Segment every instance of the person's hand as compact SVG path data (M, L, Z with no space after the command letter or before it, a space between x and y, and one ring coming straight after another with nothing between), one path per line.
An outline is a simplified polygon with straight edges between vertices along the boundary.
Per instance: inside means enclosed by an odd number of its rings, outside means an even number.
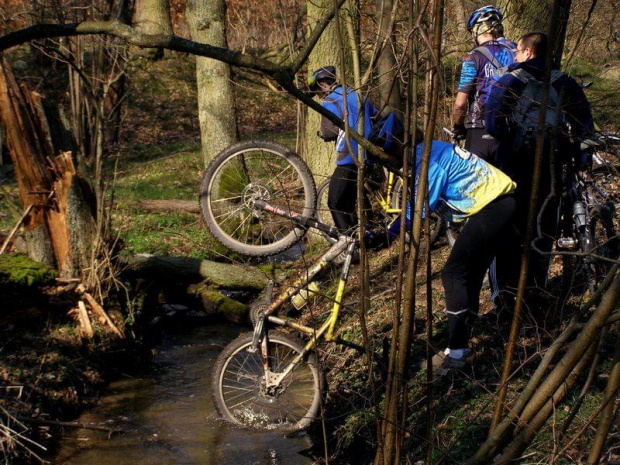
M452 130L453 138L455 142L459 142L465 139L466 137L466 129L464 125L462 124L457 124L455 125L454 125Z

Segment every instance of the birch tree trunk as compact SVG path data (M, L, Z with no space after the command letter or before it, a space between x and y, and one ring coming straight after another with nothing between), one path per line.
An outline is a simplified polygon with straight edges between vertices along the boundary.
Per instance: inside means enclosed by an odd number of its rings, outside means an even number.
M201 136L202 157L206 165L218 153L238 140L235 106L235 95L231 78L230 66L223 62L208 58L196 57L196 68L198 92L198 107ZM189 0L186 12L190 27L191 40L227 49L226 26L226 5L225 0Z

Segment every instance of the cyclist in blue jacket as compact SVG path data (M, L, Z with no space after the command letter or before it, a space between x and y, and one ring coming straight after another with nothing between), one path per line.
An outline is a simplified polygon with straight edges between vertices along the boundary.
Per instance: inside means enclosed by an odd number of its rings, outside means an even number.
M453 131L457 139L465 138L465 148L487 161L494 163L494 153L497 147L497 142L485 131L485 121L484 116L487 99L491 88L497 79L499 70L514 61L515 44L509 41L503 37L502 14L500 10L493 6L485 6L474 11L468 21L467 27L476 47L464 57L457 93L453 108L452 119L454 124Z
M511 263L513 258L504 256L506 252L514 253L515 249L512 245L515 239L513 223L515 183L505 174L476 155L455 145L433 140L430 154L428 178L428 209L430 214L438 209L459 219L468 218L461 231L446 262L442 273L449 327L449 344L447 349L437 354L432 360L440 375L454 368L462 368L467 362L471 324L478 314L480 292L485 273L494 257L497 256L497 266L499 270L507 263ZM366 239L368 246L377 249L385 246L401 232L398 220L385 235L378 232L368 232ZM415 190L418 183L424 145L420 134L415 151ZM505 277L516 281L518 269L501 273ZM414 201L411 195L407 207L407 218L410 223Z
M321 123L320 134L324 141L335 141L337 156L336 167L331 177L328 195L328 206L331 212L336 227L344 233L357 225L356 205L357 197L357 142L350 138L346 141L345 132L323 116ZM345 114L344 98L346 94L346 104L347 120L349 127L356 131L358 130L359 113L358 97L356 92L347 86L343 86L337 83L336 76L336 70L332 65L315 70L308 79L308 85L311 91L316 92L323 101L323 107L335 114L338 118L344 120ZM364 100L364 136L368 137L372 127L372 118L378 112L369 100Z

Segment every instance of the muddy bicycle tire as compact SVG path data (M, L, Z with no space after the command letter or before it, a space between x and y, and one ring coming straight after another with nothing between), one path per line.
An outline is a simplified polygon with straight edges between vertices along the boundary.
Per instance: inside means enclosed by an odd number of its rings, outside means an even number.
M216 362L213 374L213 392L215 404L218 411L227 421L250 428L286 431L293 431L307 428L318 415L321 398L321 377L313 354L300 362L284 381L276 393L269 393L264 387L264 374L260 349L253 354L246 350L251 346L253 333L245 333L225 347ZM268 335L271 369L278 374L303 350L303 346L289 334L270 330Z
M306 216L312 216L315 208L316 190L313 177L306 163L296 154L281 144L265 141L246 141L229 147L215 157L205 171L200 188L199 201L206 226L215 239L228 249L243 255L259 257L269 256L288 249L303 237L307 231L289 219L253 207L254 200L263 200L277 207Z

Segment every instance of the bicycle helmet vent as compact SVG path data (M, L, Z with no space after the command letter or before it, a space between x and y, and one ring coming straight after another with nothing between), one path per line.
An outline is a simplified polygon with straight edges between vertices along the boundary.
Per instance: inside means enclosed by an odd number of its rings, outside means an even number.
M477 34L489 32L498 26L503 21L503 16L501 12L497 7L490 5L474 10L467 23L468 31Z
M329 81L336 82L336 71L335 67L331 66L326 66L316 70L308 77L307 82L309 89L313 92L320 90L319 86L319 82L324 81Z

